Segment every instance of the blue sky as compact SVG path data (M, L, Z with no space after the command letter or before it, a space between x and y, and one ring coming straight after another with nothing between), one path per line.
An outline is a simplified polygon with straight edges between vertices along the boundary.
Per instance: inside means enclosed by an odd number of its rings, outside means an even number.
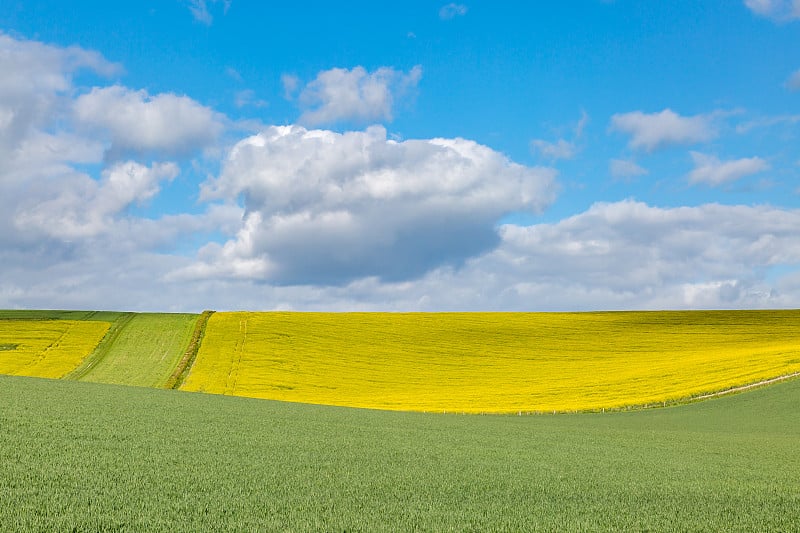
M215 309L385 310L543 310L800 307L800 53L800 0L634 2L625 0L512 3L482 2L308 3L303 6L239 0L171 0L107 3L0 0L0 71L7 73L0 89L0 307L97 308L169 311Z

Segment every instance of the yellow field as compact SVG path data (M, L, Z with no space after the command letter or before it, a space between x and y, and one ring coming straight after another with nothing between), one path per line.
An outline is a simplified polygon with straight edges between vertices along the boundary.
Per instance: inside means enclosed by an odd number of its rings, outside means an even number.
M182 389L299 402L396 410L503 413L587 410L672 401L800 371L800 311L716 311L710 312L532 313L482 313L400 314L368 313L215 313L211 318L195 363Z
M91 353L110 327L110 323L98 321L52 320L0 320L0 374L4 374L51 378L61 378L77 367L84 358Z

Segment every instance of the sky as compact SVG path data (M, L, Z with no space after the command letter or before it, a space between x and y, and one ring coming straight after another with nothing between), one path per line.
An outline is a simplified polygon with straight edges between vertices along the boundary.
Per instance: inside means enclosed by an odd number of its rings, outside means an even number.
M800 0L570 0L562 2L260 2L244 0L172 0L106 1L0 0L0 308L93 309L176 312L205 310L398 311L553 311L800 307Z

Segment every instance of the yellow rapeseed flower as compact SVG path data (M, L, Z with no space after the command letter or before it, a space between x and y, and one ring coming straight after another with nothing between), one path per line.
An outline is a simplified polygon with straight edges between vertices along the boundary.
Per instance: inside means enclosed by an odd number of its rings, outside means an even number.
M514 313L215 313L209 321L201 349L182 389L288 401L382 409L438 412L505 413L589 410L668 402L800 371L800 311L689 311L685 312Z
M51 378L61 378L76 368L86 356L93 351L110 327L110 323L97 321L53 320L0 320L0 374L4 374Z

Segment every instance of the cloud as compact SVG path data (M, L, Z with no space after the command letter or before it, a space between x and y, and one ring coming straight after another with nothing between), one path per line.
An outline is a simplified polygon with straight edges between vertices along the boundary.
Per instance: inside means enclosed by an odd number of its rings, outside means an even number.
M552 160L565 159L571 159L580 151L576 142L582 138L585 128L589 122L589 116L585 111L581 111L581 116L572 129L573 137L572 141L561 138L554 142L550 142L543 139L535 139L531 141L531 150L538 153L544 157Z
M268 102L262 99L257 98L254 91L249 89L244 89L235 93L234 103L237 108L248 107L262 108L268 106Z
M616 179L625 179L643 175L647 175L650 172L636 163L630 160L612 159L609 164L609 171L612 177Z
M540 139L531 140L531 148L537 151L544 157L555 160L560 159L570 159L574 157L576 153L576 147L574 143L561 139L553 143Z
M576 124L574 130L575 138L580 139L583 135L584 131L586 127L590 122L590 118L586 111L582 109L580 118Z
M151 96L144 90L135 91L118 85L108 87L95 87L90 93L79 96L74 104L74 117L81 125L106 131L111 135L111 158L118 158L129 152L154 152L165 155L185 154L206 147L215 141L225 128L224 117L188 97L167 93Z
M111 75L121 71L121 67L104 59L100 54L74 46L63 48L47 45L39 42L13 38L0 32L0 91L0 158L12 157L14 152L30 134L49 126L63 116L72 86L72 76L76 71L87 70L103 75Z
M189 279L167 274L198 266L185 257L120 248L113 242L101 249L94 247L54 263L14 261L8 252L0 285L0 307L104 308L142 310L198 311L210 307L217 309L286 309L326 311L360 310L365 311L556 311L579 310L717 308L796 308L800 293L800 209L705 204L695 207L661 208L630 200L596 204L586 211L559 221L525 227L510 225L500 227L498 246L467 260L459 269L443 264L415 280L382 280L376 276L361 277L344 284L275 285L252 280L251 270L258 272L270 265L257 261L240 263L221 274L213 270ZM28 258L37 252L25 251Z
M458 16L464 16L468 10L467 6L463 4L450 3L441 7L439 11L439 15L440 19L445 20L450 20Z
M284 73L281 77L281 82L284 92L284 98L288 100L292 100L294 98L295 94L298 89L300 82L299 78L295 75Z
M191 13L195 20L203 24L210 26L213 21L213 17L210 12L208 4L215 4L219 2L219 0L188 0L188 6ZM223 13L227 13L228 10L231 4L231 0L222 0L223 6Z
M732 182L747 176L768 170L770 166L765 160L756 157L725 161L721 161L718 157L690 151L695 167L688 175L689 182L693 184L704 183L711 186L717 186Z
M150 219L136 214L136 207L154 200L163 185L179 174L178 164L166 162L104 161L106 149L114 140L106 128L93 128L77 120L74 103L79 90L71 79L81 69L107 76L121 71L121 66L108 62L99 54L76 47L62 48L0 34L0 121L0 248L4 257L0 264L0 298L24 298L30 305L46 306L61 302L66 305L89 301L90 296L95 307L106 307L103 297L114 299L113 283L100 283L113 272L120 284L135 278L138 285L129 295L143 287L153 288L154 265L187 263L179 258L153 253L158 249L175 249L184 239L216 231L235 232L237 226L230 226L230 219L241 220L240 207L211 205L195 214L181 213ZM140 94L117 86L110 88L122 95ZM146 104L143 118L148 119L151 111ZM9 305L18 305L19 299L4 301ZM166 128L176 130L176 124L166 123ZM153 97L157 105L164 101ZM118 111L110 106L109 113Z
M798 19L800 18L800 0L745 0L744 3L748 8L756 14L770 19L777 22L785 22Z
M660 208L629 200L615 203L598 203L585 212L551 224L540 224L527 227L508 225L501 228L501 243L495 250L470 261L462 272L444 275L460 278L460 285L483 295L497 295L488 308L591 309L726 307L783 307L796 305L798 283L789 294L782 294L764 279L769 268L779 265L793 265L800 271L800 234L795 230L800 221L800 210L788 210L764 206L755 207L709 204L696 207ZM465 298L480 301L480 295L474 294Z
M776 116L772 116L762 117L739 124L736 127L736 132L742 134L746 133L754 129L761 128L771 128L780 125L787 125L791 126L800 122L800 115L780 115Z
M800 70L797 70L789 77L785 84L786 88L791 91L800 91Z
M161 181L174 179L179 173L178 165L171 163L156 163L148 167L132 161L116 164L102 173L102 180L98 182L86 176L75 175L66 183L61 184L54 198L38 201L35 206L18 213L15 222L18 229L33 230L46 235L68 239L93 236L110 230L115 218L133 204L140 204L155 197L159 191Z
M610 129L631 135L629 146L633 149L643 149L651 151L664 146L680 144L692 144L708 141L715 138L718 134L714 124L715 115L698 115L687 117L680 116L668 108L660 112L647 114L640 111L612 115Z
M455 265L498 244L495 222L507 212L523 210L539 212L553 201L555 194L554 169L521 166L485 146L463 139L388 140L381 126L343 134L294 126L273 127L239 142L231 151L218 178L204 184L202 199L231 201L242 197L246 214L237 237L222 246L213 245L202 253L200 264L184 274L198 276L235 274L277 284L341 284L367 275L393 280L413 279L443 264Z
M312 126L348 121L363 123L374 121L391 121L396 100L404 96L416 87L422 75L421 66L416 66L406 73L387 67L382 67L370 73L360 66L350 70L338 68L320 72L315 79L305 86L299 96L299 101L304 111L298 121L301 125ZM287 77L283 80L285 90L290 94L289 88L293 80Z

